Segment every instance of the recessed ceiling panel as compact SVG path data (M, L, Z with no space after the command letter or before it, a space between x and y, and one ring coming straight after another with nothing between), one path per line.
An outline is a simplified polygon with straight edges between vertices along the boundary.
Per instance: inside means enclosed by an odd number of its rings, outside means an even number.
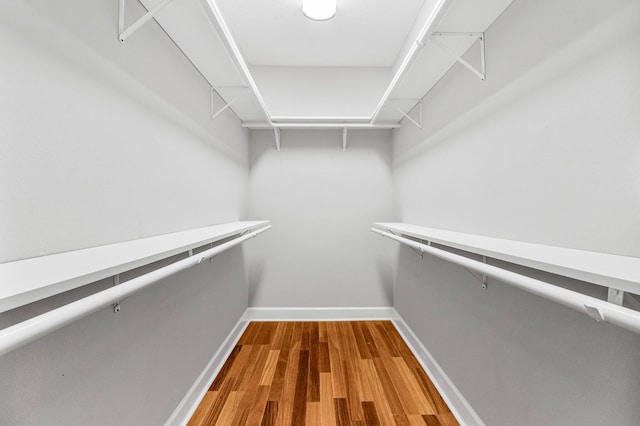
M303 119L322 120L330 117L337 121L349 121L366 119L384 92L390 78L390 69L385 67L252 67L251 71L260 89L273 120L279 120L285 117L287 121Z
M216 0L247 62L252 65L287 66L357 66L387 67L393 64L425 0L338 0L336 16L328 21L317 22L306 18L302 11L302 0Z

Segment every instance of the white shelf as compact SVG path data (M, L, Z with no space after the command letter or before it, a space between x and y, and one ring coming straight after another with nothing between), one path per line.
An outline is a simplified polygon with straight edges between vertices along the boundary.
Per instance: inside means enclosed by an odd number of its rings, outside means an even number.
M447 37L439 41L459 56L463 56L476 42L476 38L464 36L465 34L485 32L514 0L454 0L442 18L429 33L444 33L461 35ZM428 42L428 36L423 46L413 62L399 82L391 92L389 98L401 109L408 112L417 105L417 100L423 98L442 78L453 66L459 66L454 58L432 43ZM404 118L403 114L387 104L381 111L376 122L384 123L389 122L396 123ZM477 65L479 55L479 46L477 52L473 51L472 58L466 58ZM486 49L492 49L490 41ZM481 80L477 79L477 84L483 84ZM415 117L418 112L414 112L410 114ZM488 63L489 72L492 64Z
M640 258L616 255L502 239L430 228L421 226L402 223L374 223L375 227L381 229L462 250L548 272L581 280L606 287L614 288L636 294L640 294Z
M217 225L185 231L56 254L0 264L0 313L5 311L109 277L189 250L200 246L215 242L248 230L253 230L268 225L269 221L244 221Z

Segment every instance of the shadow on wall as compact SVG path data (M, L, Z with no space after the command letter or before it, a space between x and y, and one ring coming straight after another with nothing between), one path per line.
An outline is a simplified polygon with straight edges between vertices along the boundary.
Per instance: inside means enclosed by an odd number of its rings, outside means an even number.
M387 300L391 301L391 305L393 305L394 277L394 271L392 265L388 260L382 259L377 259L377 270L379 278L378 282L379 282L382 289L382 292L385 296Z
M260 284L263 280L264 273L265 267L265 263L264 258L259 258L255 255L250 262L247 262L249 295L248 306L250 307L254 306L255 301L260 298Z

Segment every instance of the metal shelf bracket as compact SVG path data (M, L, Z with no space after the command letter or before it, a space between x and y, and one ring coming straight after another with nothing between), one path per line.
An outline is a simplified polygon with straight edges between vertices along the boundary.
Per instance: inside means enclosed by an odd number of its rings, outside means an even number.
M486 79L485 48L485 38L484 33L449 33L439 32L431 35L429 41L454 58L458 62L464 66L483 81ZM480 57L481 65L479 70L447 46L441 43L438 39L445 37L452 37L454 36L464 36L473 37L480 41Z
M157 4L130 26L126 29L124 28L125 24L125 0L119 0L119 11L118 16L119 20L118 25L118 37L120 42L124 43L129 36L130 36L147 22L153 18L161 10L174 0L160 0Z
M487 278L486 274L482 274L482 289L485 290L487 289ZM487 259L486 256L482 256L482 260L485 264L487 263Z
M624 300L625 292L621 290L613 288L608 288L608 292L607 301L611 303L613 303L617 305L622 306Z
M347 129L345 126L342 131L343 147L343 151L346 151L347 143Z
M393 102L395 101L399 101L404 99L393 99L389 100L388 104L393 108L400 113L413 124L420 129L422 129L422 110L423 112L422 105L422 99L405 99L411 101L416 101L419 108L419 121L418 121L411 117L408 113L404 111ZM415 105L414 105L409 112L415 108Z
M217 94L217 96L224 100L218 91L216 87L211 87L211 120L213 120L224 111L229 108L237 101L242 98L248 95L251 92L246 92L239 95L234 98L228 102L225 101L225 105L217 111L214 112L215 107L214 102L214 94ZM242 88L249 89L244 87Z
M277 151L280 151L281 147L281 132L279 128L275 127L274 130L275 139L276 143L276 147Z
M480 281L482 285L481 289L485 290L487 289L487 285L488 279L486 274L477 275L476 273L471 270L467 268L463 267L466 271L479 281ZM487 260L486 256L482 256L482 263L487 264Z
M113 312L115 313L119 313L121 309L120 302L121 301L117 301L117 302L113 304ZM113 276L113 286L116 286L120 284L120 276L121 275L117 274Z

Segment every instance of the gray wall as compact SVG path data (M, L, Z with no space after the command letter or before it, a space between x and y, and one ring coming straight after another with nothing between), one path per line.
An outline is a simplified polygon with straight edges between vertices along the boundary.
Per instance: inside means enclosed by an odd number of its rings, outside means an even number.
M638 171L640 120L640 51L636 43L640 36L640 5L634 1L515 1L486 34L488 79L484 83L458 65L425 97L425 130L419 131L407 123L394 134L394 196L399 221L483 235L640 257L640 175ZM479 282L461 268L427 257L423 261L407 248L400 250L394 305L486 423L492 425L638 424L640 417L640 337L616 327L598 324L583 315L494 281L484 293ZM561 285L604 297L604 291L593 286L531 271L523 271Z
M389 131L352 131L348 133L348 148L342 151L342 131L302 131L284 130L282 134L282 151L276 152L273 131L251 131L250 156L249 212L252 217L265 217L272 221L273 228L248 248L249 257L250 307L355 307L388 306L392 305L392 251L390 246L370 232L371 222L390 220L392 216L391 135Z
M248 135L231 112L209 121L209 86L156 24L150 21L123 46L117 40L117 0L51 2L10 0L0 3L0 262L4 262L238 220L245 215L248 177ZM185 271L123 301L119 315L105 309L18 350L0 358L0 424L107 424L156 425L165 422L246 308L248 297L242 248L236 248L208 263ZM0 315L1 327L112 284L105 281ZM133 22L144 10L135 2L127 2L127 22Z

